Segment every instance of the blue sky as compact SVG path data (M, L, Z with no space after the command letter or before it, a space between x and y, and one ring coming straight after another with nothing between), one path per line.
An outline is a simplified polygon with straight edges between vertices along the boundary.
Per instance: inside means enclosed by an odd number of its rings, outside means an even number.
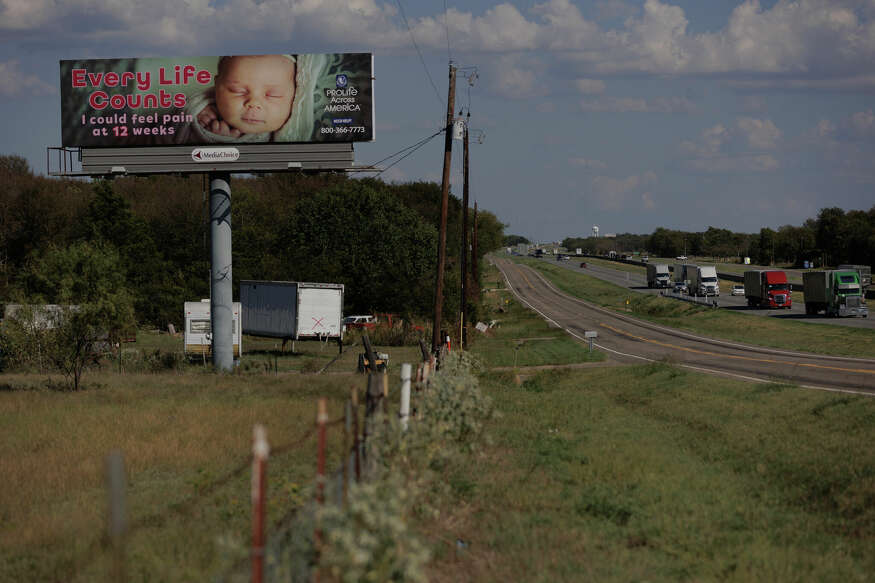
M455 109L470 108L470 125L486 138L471 146L471 195L508 225L507 231L541 241L588 234L595 223L605 232L651 233L658 226L700 231L712 226L747 232L801 222L828 206L868 210L875 202L875 0L732 1L728 0L465 1L295 0L163 0L135 3L112 0L0 0L0 100L4 109L0 153L25 155L37 172L46 172L45 147L60 144L58 65L60 59L296 52L374 52L375 60L376 141L355 146L358 163L371 163L411 145L444 125L448 58L462 67L476 67L479 76L472 88L460 77ZM382 175L387 181L440 180L443 142L439 137ZM461 145L454 148L453 191L461 196ZM402 7L426 64L421 64L398 6Z

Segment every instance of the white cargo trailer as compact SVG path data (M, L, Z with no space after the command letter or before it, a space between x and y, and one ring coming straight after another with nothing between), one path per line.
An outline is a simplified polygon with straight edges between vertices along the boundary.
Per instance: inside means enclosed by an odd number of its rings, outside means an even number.
M240 297L243 308L242 329L247 334L291 340L313 339L324 340L331 339L342 340L343 298L344 284L245 280L240 282Z
M184 302L185 325L184 334L184 352L187 357L203 357L208 358L212 356L211 311L210 299L205 299L198 302ZM241 302L232 302L232 309L233 313L232 324L233 350L234 358L239 358L242 351L242 344L240 320Z

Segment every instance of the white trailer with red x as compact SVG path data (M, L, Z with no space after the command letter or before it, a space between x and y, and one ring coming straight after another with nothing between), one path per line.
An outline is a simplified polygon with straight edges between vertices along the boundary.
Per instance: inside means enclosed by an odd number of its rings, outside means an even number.
M244 333L257 336L281 338L285 340L298 340L313 339L326 341L330 339L342 340L343 298L344 284L245 280L240 282L240 298L242 306L242 329Z

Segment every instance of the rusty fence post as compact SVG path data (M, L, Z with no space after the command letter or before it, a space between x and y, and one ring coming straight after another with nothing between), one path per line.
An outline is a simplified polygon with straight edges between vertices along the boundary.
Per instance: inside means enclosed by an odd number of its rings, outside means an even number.
M359 482L361 477L360 462L360 443L358 401L358 392L356 388L352 386L351 391L352 425L353 437L354 474L356 482Z
M253 453L251 491L252 507L252 520L251 579L252 583L262 583L264 574L265 524L266 499L267 463L269 448L265 428L261 425L255 425L253 429Z

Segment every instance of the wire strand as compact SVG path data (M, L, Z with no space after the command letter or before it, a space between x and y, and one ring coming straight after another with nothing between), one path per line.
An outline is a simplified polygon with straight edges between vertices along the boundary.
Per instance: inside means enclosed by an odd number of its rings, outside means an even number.
M444 20L446 36L447 43L447 47L448 61L452 63L452 58L450 50L450 44L448 24L448 19L447 0L444 0Z
M382 159L370 164L371 167L375 166L385 161L400 155L409 150L408 154L396 161L386 168L376 174L379 174L390 168L414 152L429 141L438 135L444 132L446 128L441 128L441 129L411 145L404 148ZM356 174L359 172L354 172L351 174Z
M431 76L422 54L415 40L413 33L406 16L400 0L396 0L400 12L405 25L408 30L412 43L416 50L426 74L438 100L442 107L446 107L445 102L441 96L439 91L434 81Z

